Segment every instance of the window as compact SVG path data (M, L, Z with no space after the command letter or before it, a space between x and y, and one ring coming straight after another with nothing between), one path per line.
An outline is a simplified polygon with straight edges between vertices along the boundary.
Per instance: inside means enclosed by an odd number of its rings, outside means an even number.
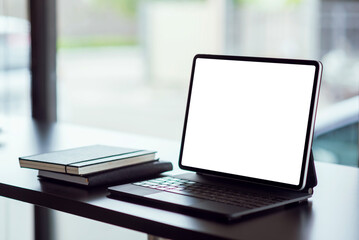
M140 1L124 0L94 1L77 1L63 0L58 2L58 86L59 120L87 125L180 140L192 58L197 53L208 53L314 59L322 60L324 67L324 72L317 121L321 126L327 112L337 103L359 95L359 51L357 42L359 41L359 2L331 1L283 0L268 1L224 0L180 0L162 1L158 0ZM323 151L314 143L316 160L326 161L326 155L322 155ZM351 108L358 114L358 104L353 104ZM343 162L339 159L333 162Z
M26 0L17 0L13 1L7 0L0 0L0 114L30 115L30 76L29 72L30 46L30 26L27 13L27 7Z
M30 77L29 70L30 36L30 26L28 18L26 0L0 0L0 139L1 145L6 144L6 127L4 124L2 115L11 115L30 116ZM33 209L31 205L0 197L0 239L5 239L12 240L21 239L28 240L32 239L33 233L32 218L33 220ZM17 229L19 216L21 215L23 227L21 231Z

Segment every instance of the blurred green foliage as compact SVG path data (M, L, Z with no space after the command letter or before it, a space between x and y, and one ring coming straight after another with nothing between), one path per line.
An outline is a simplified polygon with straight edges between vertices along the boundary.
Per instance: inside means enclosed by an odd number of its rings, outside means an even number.
M232 1L238 5L243 5L260 4L265 2L267 5L271 4L271 1L273 4L276 3L280 2L284 5L282 6L295 5L299 4L303 1L301 0L234 0Z
M134 17L136 14L137 8L139 4L140 1L145 2L157 2L164 1L162 2L171 1L180 2L203 1L207 1L205 0L94 0L97 5L103 7L108 7L117 11L125 15L130 17ZM290 1L301 1L299 0L287 0Z
M134 17L136 14L137 7L140 0L94 0L95 4L102 7L110 8L126 16L130 17Z
M99 47L120 46L133 46L138 44L137 40L135 38L118 36L90 36L88 37L78 37L68 38L70 37L62 38L58 39L57 46L59 48L74 48L95 47Z

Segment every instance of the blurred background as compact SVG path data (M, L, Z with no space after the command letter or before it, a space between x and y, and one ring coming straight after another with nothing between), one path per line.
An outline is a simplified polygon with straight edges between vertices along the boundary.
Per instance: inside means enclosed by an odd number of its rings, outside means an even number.
M315 160L358 167L359 74L359 1L322 0L114 0L57 0L57 81L58 121L165 138L180 141L192 60L195 54L202 53L311 59L323 61L324 69L313 149ZM31 116L29 58L31 42L27 0L0 0L0 115L10 115ZM56 212L57 239L75 239L79 238L96 239L106 236L113 239L125 233L128 239L146 239L143 234ZM0 198L0 239L31 239L32 222L30 205ZM16 219L8 214L10 208L16 208L29 221L23 232L16 231Z

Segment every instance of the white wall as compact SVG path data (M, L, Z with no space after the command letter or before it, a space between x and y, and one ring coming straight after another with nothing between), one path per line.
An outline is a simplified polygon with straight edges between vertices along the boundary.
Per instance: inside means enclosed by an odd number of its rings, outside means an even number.
M143 7L143 21L144 27L143 38L146 54L146 60L149 76L151 83L162 86L186 86L189 81L193 56L198 53L223 53L225 37L224 33L225 27L225 0L208 0L206 1L160 1L150 2Z
M143 233L134 231L103 223L72 215L60 212L55 212L55 240L77 240L81 239L92 240L104 239L113 240L117 239L136 240L143 240L147 239L147 235Z
M34 238L33 223L33 207L31 204L23 203L18 201L12 200L6 198L0 197L0 240L31 240Z

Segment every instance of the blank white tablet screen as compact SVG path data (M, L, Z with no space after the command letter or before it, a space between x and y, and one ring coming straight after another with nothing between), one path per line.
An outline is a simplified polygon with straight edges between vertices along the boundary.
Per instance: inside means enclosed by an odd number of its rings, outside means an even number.
M184 143L182 153L182 165L203 169L295 185L299 185L307 128L315 70L315 65L305 65L244 61L197 58L194 75Z

